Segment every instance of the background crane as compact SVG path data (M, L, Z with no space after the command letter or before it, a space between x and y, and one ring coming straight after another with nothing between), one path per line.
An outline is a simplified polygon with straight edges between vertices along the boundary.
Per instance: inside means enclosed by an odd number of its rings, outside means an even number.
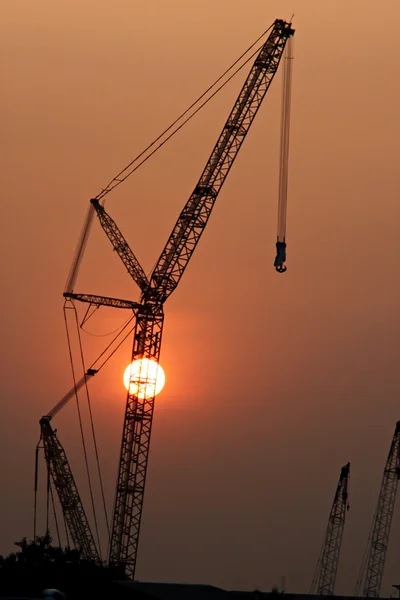
M314 593L317 584L317 592L319 595L332 596L334 592L342 542L346 513L349 508L348 499L348 490L350 471L350 463L342 467L333 503L328 520L328 524L324 541L311 587L310 593Z
M129 326L134 317L138 304L134 302L106 297L82 294L77 294L78 299L95 307L106 306L133 310L132 316L94 362L92 367L88 368L80 379L75 381L74 385L47 414L40 419L40 438L36 449L34 515L34 539L36 539L38 478L38 460L39 450L43 447L48 473L47 500L47 522L46 531L48 531L50 501L49 494L53 498L50 486L52 483L58 498L62 512L68 545L72 543L81 553L83 558L96 563L102 562L100 547L100 542L97 546L65 451L51 424L52 419L74 398L78 401L78 394L101 369L132 332L133 328ZM55 521L58 537L59 533L56 512L54 511Z
M41 434L48 471L53 481L54 486L57 492L62 509L64 519L73 543L76 548L80 550L82 557L95 563L100 564L100 556L80 497L75 482L67 457L63 448L50 424L51 416L45 416L40 420L41 430Z
M133 309L135 318L132 360L143 358L153 359L159 364L164 318L163 305L178 284L203 233L219 193L275 75L288 39L294 34L291 24L283 20L276 20L272 26L269 36L257 54L254 63L199 180L181 213L150 277L147 277L118 227L100 202L103 194L92 200L77 251L68 279L64 296L69 301L77 300L102 305ZM112 524L108 559L110 564L133 578L135 572L154 407L154 397L139 398L129 387L127 398L120 455L118 477ZM94 213L96 214L103 229L129 273L141 290L140 303L84 294L76 294L73 290ZM139 380L145 378L139 372Z
M357 584L356 595L359 595L364 574L365 572L365 578L363 590L363 597L379 597L382 581L389 540L391 526L394 510L400 472L400 421L397 421L385 467L377 506L373 520L372 531L368 541L367 547L366 560L362 565L360 575Z

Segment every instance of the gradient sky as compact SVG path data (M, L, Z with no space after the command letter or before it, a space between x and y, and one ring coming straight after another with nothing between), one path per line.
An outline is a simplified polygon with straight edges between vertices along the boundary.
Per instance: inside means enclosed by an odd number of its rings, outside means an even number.
M285 577L287 591L308 592L341 466L351 461L351 493L337 592L352 595L376 503L384 465L396 420L400 418L399 385L400 290L398 280L400 189L398 158L400 87L398 75L400 52L397 30L400 14L399 0L377 2L302 0L224 0L135 2L131 0L11 1L3 2L0 24L2 221L1 372L2 383L0 533L0 553L11 552L14 540L32 535L34 450L39 434L38 421L72 385L64 326L62 293L89 199L164 129L276 19L294 17L295 35L288 222L288 272L281 276L272 268L276 230L281 82L278 74L222 191L208 227L180 285L167 304L162 359L168 383L157 401L137 575L142 580L208 583L230 588L269 589ZM108 200L107 207L149 273L180 211L196 183L245 77L243 71L210 105ZM125 399L122 376L130 351L129 344L92 384L92 401L108 503L112 504ZM97 224L75 290L136 299L138 294ZM76 409L72 402L54 421L87 503ZM398 541L400 534L400 510L397 506L382 593L387 595L398 580ZM111 332L126 318L102 308L86 329L98 336ZM110 338L85 337L88 363ZM40 527L44 528L44 498L41 494Z

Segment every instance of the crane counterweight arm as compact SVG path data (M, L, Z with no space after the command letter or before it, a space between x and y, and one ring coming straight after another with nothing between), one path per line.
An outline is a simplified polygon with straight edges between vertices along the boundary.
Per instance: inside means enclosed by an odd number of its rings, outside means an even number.
M115 222L107 213L104 208L100 203L98 199L92 199L91 202L95 209L101 225L107 236L111 242L115 250L124 264L129 273L144 294L149 286L149 282L144 271Z
M151 287L155 289L160 302L164 302L177 286L203 232L222 186L246 136L277 70L287 41L294 33L290 23L276 19L269 36L260 51L246 80L196 187L181 213L151 276Z
M350 472L350 462L342 467L334 499L330 513L324 542L318 562L311 589L312 594L317 583L318 583L317 594L325 596L333 596L334 592L338 568L346 514L349 507L348 502L348 488Z
M73 542L76 548L82 552L82 557L97 564L101 563L100 558L82 502L79 495L73 475L64 450L51 426L49 417L43 417L40 422L41 431L47 467L55 488L60 502L65 520Z
M400 472L400 421L397 421L394 434L385 467L376 511L374 517L372 533L367 561L365 582L363 596L379 598L383 575L396 497Z

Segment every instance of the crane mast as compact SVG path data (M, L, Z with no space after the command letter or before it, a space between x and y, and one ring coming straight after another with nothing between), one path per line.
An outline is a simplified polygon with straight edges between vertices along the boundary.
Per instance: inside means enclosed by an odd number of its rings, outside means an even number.
M370 538L363 597L379 597L384 570L392 520L393 516L400 472L400 421L397 421L384 471L378 502L373 522L372 534Z
M327 596L333 596L334 592L342 542L346 513L349 507L348 502L348 488L350 472L350 463L342 467L332 507L330 513L326 533L322 550L312 584L311 593L313 593L317 583L317 594Z
M40 420L41 433L47 466L49 472L58 496L66 523L75 547L81 551L82 557L95 563L100 564L100 558L88 520L65 452L55 433L50 424L51 416L45 416Z
M207 223L222 186L278 68L287 41L294 33L290 23L277 19L273 25L269 36L259 52L197 185L182 211L154 269L147 287L134 259L132 251L128 251L115 224L96 200L92 201L104 230L128 271L142 290L141 305L137 312L132 355L132 360L145 357L159 362L164 315L163 304L179 283ZM109 563L134 578L135 572L154 407L154 398L140 398L129 389L127 396L110 546Z
M109 559L110 564L122 570L133 577L135 569L147 469L155 398L151 397L140 398L128 391L119 464L119 471L114 509ZM164 315L162 305L144 305L137 315L132 356L132 361L144 357L152 359L159 362ZM144 379L139 372L139 381Z

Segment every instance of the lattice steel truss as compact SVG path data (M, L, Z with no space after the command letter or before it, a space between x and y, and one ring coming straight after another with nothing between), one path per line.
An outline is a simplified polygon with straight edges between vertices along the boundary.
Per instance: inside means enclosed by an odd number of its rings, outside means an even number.
M50 424L50 417L43 417L40 422L41 430L41 435L43 443L46 461L52 481L57 492L63 512L64 518L72 539L74 546L81 551L83 558L91 561L100 564L100 558L91 530L83 505L81 501L67 457L64 450Z
M320 558L318 562L316 574L313 581L312 592L316 582L318 581L317 594L327 596L333 596L334 592L339 562L346 514L349 507L348 500L348 488L350 472L350 463L342 467L334 499L330 513L324 542Z
M385 467L376 511L374 517L373 527L367 563L363 597L379 597L388 547L391 526L394 510L400 472L400 421L397 421L394 434Z

